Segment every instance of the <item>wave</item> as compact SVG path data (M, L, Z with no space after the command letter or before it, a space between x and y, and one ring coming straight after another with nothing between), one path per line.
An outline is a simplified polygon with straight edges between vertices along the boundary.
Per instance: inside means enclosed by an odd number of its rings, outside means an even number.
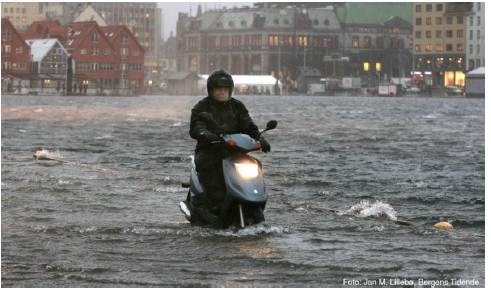
M397 221L397 213L390 204L385 203L380 201L376 201L375 203L371 203L366 200L362 200L362 201L354 205L346 211L339 211L338 214L343 215L353 215L359 217L369 217L382 218L386 218L392 221Z

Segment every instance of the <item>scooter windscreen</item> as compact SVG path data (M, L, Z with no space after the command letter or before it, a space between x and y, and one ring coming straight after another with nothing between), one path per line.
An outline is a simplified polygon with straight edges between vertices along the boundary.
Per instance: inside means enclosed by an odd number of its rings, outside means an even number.
M242 155L238 156L230 157L223 160L223 168L225 184L227 189L227 193L236 199L244 202L253 203L265 203L267 199L264 182L262 166L258 161L247 155Z
M227 134L229 135L224 135L223 138L228 145L235 147L246 152L253 151L261 149L261 144L257 141L248 135L246 134Z

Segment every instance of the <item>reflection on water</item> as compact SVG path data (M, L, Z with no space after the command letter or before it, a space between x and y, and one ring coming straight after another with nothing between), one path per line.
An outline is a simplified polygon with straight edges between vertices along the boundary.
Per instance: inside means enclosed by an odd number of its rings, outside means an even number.
M484 287L484 100L422 98L305 97L242 97L255 121L263 128L269 119L279 120L279 128L266 134L273 150L270 154L254 153L264 164L269 200L266 207L266 222L243 230L213 230L190 226L178 210L178 203L186 194L179 184L188 179L189 165L195 142L188 135L190 110L199 97L28 97L2 96L2 287L341 287L344 279L404 278L409 279L477 279ZM32 160L32 154L41 147L59 153L67 163ZM447 219L456 228L451 231L434 229L433 224ZM415 224L402 227L392 221L402 218Z

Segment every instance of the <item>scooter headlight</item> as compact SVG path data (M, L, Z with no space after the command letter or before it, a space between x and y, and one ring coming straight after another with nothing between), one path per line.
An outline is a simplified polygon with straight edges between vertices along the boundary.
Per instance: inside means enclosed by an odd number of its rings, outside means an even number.
M259 166L255 163L235 163L235 167L240 176L246 179L253 178L257 177L259 173Z

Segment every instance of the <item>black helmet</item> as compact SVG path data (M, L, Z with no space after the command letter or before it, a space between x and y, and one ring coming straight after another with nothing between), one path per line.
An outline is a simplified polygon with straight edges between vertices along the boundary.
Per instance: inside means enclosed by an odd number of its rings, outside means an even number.
M212 93L212 89L218 87L228 87L231 95L234 88L234 83L231 75L221 68L220 70L215 71L208 77L207 82L207 88L208 94L210 97Z

